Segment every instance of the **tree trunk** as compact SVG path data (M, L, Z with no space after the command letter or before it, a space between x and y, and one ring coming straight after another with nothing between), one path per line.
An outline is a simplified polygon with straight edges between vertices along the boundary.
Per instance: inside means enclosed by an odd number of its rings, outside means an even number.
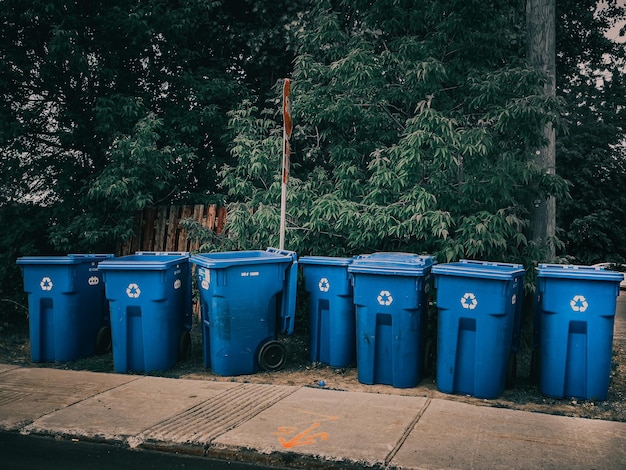
M555 96L556 91L555 74L555 0L527 0L526 11L528 60L531 66L546 73L547 81L544 90L546 95ZM546 247L545 261L552 261L555 256L555 250L553 242L556 226L556 203L552 196L537 198L533 203L531 225L531 237L541 247ZM550 174L554 174L556 165L555 150L555 134L552 123L547 123L544 132L547 143L544 147L535 150L535 163L540 170Z

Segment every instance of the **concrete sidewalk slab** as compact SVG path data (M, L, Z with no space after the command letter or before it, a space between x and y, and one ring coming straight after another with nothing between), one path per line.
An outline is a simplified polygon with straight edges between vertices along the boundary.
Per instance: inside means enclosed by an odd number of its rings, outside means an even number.
M19 366L8 364L0 363L0 373L6 372L15 369L19 367Z
M626 465L626 423L566 417L472 405L450 401L433 399L422 416L390 463L391 467L405 469L456 469L479 468L502 469L519 468L566 469L623 469Z
M14 368L0 374L0 429L7 430L16 430L33 421L47 414L63 408L95 395L103 391L108 390L137 379L137 377L87 372L67 371L42 368Z
M423 397L412 397L326 390L307 388L301 388L255 417L214 440L212 449L251 450L262 454L287 453L327 461L348 462L370 466L385 464L388 457L394 453L423 410L428 400Z
M297 387L250 384L232 384L237 385L222 392L211 399L198 404L147 429L139 436L141 440L156 445L162 444L169 448L178 444L193 445L204 447L209 445L213 439L255 416L275 403L287 397L296 391Z
M30 433L60 434L99 440L127 442L132 448L142 443L136 436L146 429L183 412L190 408L215 397L224 391L236 385L231 383L187 380L174 380L165 378L142 376L133 381L92 397L74 405L43 417L34 422L24 430Z

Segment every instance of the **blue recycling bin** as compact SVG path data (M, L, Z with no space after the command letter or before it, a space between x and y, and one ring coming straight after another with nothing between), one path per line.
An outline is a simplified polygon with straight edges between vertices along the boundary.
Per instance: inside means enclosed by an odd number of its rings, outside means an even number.
M424 357L428 312L428 294L432 286L431 277L431 268L436 262L433 256L422 256L410 253L375 253L357 256L348 267L348 271L353 277L354 300L356 311L357 359L358 380L365 384L386 384L398 388L415 387L424 375Z
M201 306L204 366L211 369L216 375L229 376L250 374L260 370L278 370L284 366L286 358L285 347L276 339L278 331L291 335L294 329L295 303L298 264L296 252L270 248L266 250L238 251L196 254L190 260L196 265Z
M188 357L191 346L190 332L192 325L191 277L188 253L174 252L138 252L134 255L125 256L102 262L99 266L105 281L106 296L110 304L110 310L114 371L120 373L132 371L143 372L164 371L174 366L178 360Z
M445 393L460 393L482 398L496 398L504 392L511 355L517 352L513 345L516 340L519 347L519 329L521 325L521 304L523 300L523 283L525 271L522 265L477 261L461 260L460 262L443 264L433 267L437 296L438 318L437 389Z
M97 264L102 260L113 258L113 254L71 254L66 256L35 256L18 258L16 262L23 269L24 289L28 295L31 353L33 362L68 362L99 353L107 352L110 345L110 335L108 309L104 293L104 284Z
M605 400L608 395L612 355L613 332L617 298L623 274L589 266L542 264L538 270L537 299L538 312L535 327L539 332L539 386L541 393L547 396L559 398L573 397L594 400Z
M318 362L339 368L353 366L356 362L356 338L355 311L351 278L347 268L352 263L352 258L338 258L322 256L306 256L299 259L299 263L303 271L305 290L308 294L309 318L310 362Z

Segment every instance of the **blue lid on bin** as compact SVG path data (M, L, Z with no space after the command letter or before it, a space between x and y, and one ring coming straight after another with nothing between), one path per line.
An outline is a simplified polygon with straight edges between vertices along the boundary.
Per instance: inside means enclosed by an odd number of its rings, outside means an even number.
M298 259L301 264L318 265L337 266L347 266L353 262L353 258L339 257L317 256L305 256Z
M269 248L266 250L236 251L207 253L201 253L191 256L191 262L200 266L207 268L228 268L226 267L263 263L274 263L291 262L296 260L297 256L295 252L284 250L280 250L273 248Z
M463 259L458 262L441 264L433 267L432 272L436 275L447 275L497 280L508 280L520 275L525 275L524 265L518 264L483 261L467 260Z
M16 260L16 264L21 265L48 265L52 264L67 265L80 264L86 262L90 262L104 260L114 258L114 254L70 254L65 256L33 256L21 257Z
M149 270L153 271L169 269L172 266L180 263L189 261L189 254L185 252L136 252L135 255L124 256L100 262L98 266L100 270Z
M603 267L576 265L552 264L540 264L538 270L538 277L543 278L560 278L575 279L595 281L614 281L621 282L624 278L624 274L617 272L608 270Z
M361 255L354 258L352 263L348 267L349 273L363 273L389 275L420 276L428 273L430 269L436 262L435 257L428 255L420 255L412 253L392 252L379 252L377 253Z

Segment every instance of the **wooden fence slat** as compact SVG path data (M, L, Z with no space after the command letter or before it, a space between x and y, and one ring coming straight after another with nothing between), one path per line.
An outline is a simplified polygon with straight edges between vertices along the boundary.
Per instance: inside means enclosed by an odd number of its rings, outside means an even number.
M219 234L223 232L226 224L226 220L227 212L226 207L220 207L217 211L217 221L215 229L215 233Z
M166 206L160 206L157 210L155 225L155 234L154 251L166 251L166 241L165 237L166 231L168 207Z
M188 251L187 235L185 230L180 229L178 240L178 246L176 251ZM191 217L194 209L190 206L183 206L179 221Z
M146 208L144 218L143 235L142 245L145 251L154 251L154 228L156 213L156 208Z
M128 250L125 255L133 254L141 249L141 241L142 227L144 219L144 212L139 212L135 214L134 227L134 235L129 245Z
M203 216L204 218L205 207L202 203L194 206L193 211L193 218L197 223L202 224ZM189 241L189 251L194 252L198 250L200 243L197 237Z
M178 219L179 213L181 208L178 206L171 206L167 224L168 230L167 229L166 247L166 251L178 251L176 246L178 238Z
M215 231L217 213L216 206L217 205L213 204L208 206L207 211L207 215L206 220L204 226L211 230Z
M138 251L197 251L201 245L198 239L188 240L188 234L179 226L180 220L192 217L195 221L218 234L222 232L226 223L227 209L213 204L212 205L164 206L146 208L134 215L134 236L128 241L118 243L116 252L118 256L123 256L133 254Z

